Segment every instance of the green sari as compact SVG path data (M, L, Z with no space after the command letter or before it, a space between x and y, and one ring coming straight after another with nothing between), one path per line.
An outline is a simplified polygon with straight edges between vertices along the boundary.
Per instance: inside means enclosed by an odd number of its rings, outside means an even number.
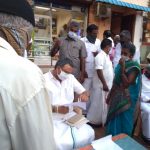
M108 112L106 124L106 130L107 134L118 135L116 134L125 133L131 135L133 130L134 122L134 118L136 106L137 103L140 95L141 83L141 78L140 67L138 63L133 61L129 61L125 62L125 73L127 76L131 74L131 73L135 71L139 73L138 74L134 83L133 83L126 89L124 89L122 85L121 72L121 66L119 65L116 67L115 72L115 76L112 89L111 90L109 111Z

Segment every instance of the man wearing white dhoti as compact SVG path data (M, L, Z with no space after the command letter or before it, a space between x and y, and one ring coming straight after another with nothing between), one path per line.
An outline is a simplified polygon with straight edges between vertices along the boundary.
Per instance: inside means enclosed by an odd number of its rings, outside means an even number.
M62 118L63 114L65 114L73 111L73 108L69 106L68 105L73 103L74 97L74 92L78 94L79 94L79 98L83 101L87 101L88 97L87 93L83 86L79 83L75 77L71 74L73 70L73 66L72 61L67 58L60 60L56 63L55 69L51 72L49 72L44 75L46 80L48 89L50 93L52 100L53 114L54 132L55 140L57 145L57 149L60 150L71 150L75 148L78 148L91 143L94 138L94 131L89 125L85 124L80 127L81 128L72 127L66 124Z
M142 85L141 100L141 109L142 125L142 130L143 136L146 140L150 141L150 66L147 66L145 70L144 69L144 74L142 76Z
M80 39L85 43L87 54L85 66L85 68L87 75L85 78L85 80L83 84L81 84L85 87L84 88L90 92L91 92L92 85L92 81L94 74L95 69L94 66L94 55L98 54L100 51L100 43L101 43L99 39L97 39L98 29L98 27L94 24L92 24L87 27L87 36ZM90 102L89 100L87 103L87 111L90 103Z
M91 105L90 103L89 110L87 116L88 120L90 120L90 123L96 125L100 125L100 124L104 125L106 120L107 112L107 105L105 101L108 93L112 86L113 78L114 75L113 70L112 63L109 56L109 52L112 47L112 41L108 39L104 39L101 44L101 48L102 50L95 58L95 74L93 78L93 88L90 97Z

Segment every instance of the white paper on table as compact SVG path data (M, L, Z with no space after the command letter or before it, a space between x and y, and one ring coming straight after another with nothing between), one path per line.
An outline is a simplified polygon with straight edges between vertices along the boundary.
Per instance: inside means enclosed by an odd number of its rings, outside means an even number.
M72 112L67 113L67 114L53 113L53 120L60 120L58 121L63 122L75 115L76 115L76 113L72 111Z
M86 110L86 102L76 102L72 103L72 106L77 106L83 109L84 110Z
M112 141L112 135L108 135L110 136L107 136L98 140L96 140L92 142L92 145L95 150L124 150L117 145L117 144Z
M68 104L63 105L66 106L75 106L79 107L84 110L86 110L86 102L84 102L78 101L80 102L75 102Z
M72 111L73 112L70 112L66 114L65 113L64 119L65 121L70 118L74 116L75 114L76 116L76 113Z

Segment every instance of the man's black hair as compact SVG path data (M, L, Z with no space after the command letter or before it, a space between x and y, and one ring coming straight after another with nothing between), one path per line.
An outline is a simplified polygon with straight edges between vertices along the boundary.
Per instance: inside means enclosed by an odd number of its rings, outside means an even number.
M94 30L98 30L98 26L94 25L96 24L92 24L88 26L86 31L88 32L86 33L90 33Z
M109 30L105 30L103 34L106 38L112 37L111 36L111 31Z
M67 64L68 64L72 67L74 67L72 60L68 59L70 58L65 58L63 59L59 59L56 64L55 66L55 70L57 67L62 67L66 65Z
M103 49L107 47L105 46L112 46L112 41L109 39L103 39L101 43L101 48L103 51Z
M136 49L135 45L130 42L129 43L125 43L121 46L123 47L121 48L128 49L131 55L134 56Z
M124 30L120 33L120 37L122 35L128 39L130 42L131 40L131 35L130 31L126 30Z

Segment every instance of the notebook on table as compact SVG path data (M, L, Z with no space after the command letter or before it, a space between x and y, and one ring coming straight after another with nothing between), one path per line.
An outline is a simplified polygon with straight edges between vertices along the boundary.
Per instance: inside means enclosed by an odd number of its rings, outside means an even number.
M82 125L87 123L88 122L90 121L88 120L84 117L84 116L80 114L77 114L67 119L66 122L67 124L73 127L78 127L78 128L82 126Z

